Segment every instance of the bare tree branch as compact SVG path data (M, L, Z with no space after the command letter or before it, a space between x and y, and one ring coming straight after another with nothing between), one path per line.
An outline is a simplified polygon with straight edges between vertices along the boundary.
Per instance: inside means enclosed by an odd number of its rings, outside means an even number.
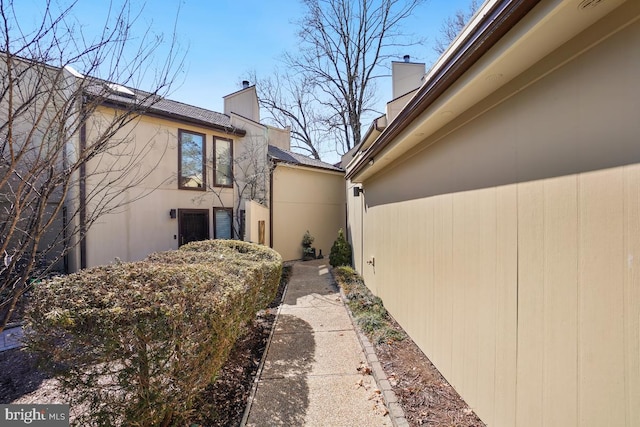
M134 37L131 31L140 14L125 0L120 8L112 8L98 37L89 38L72 15L76 2L56 13L50 0L45 1L41 22L33 29L24 29L15 13L13 1L0 0L0 71L3 77L0 86L0 252L0 331L6 327L19 300L32 283L58 269L65 255L84 238L87 231L100 217L148 194L152 189L138 189L139 184L152 172L153 166L142 167L142 159L152 150L161 151L167 148L143 140L132 144L131 134L139 116L149 111L170 89L183 62L177 54L175 38L167 40L149 33ZM135 91L132 97L114 90L113 82L124 87L140 84L151 60L167 45L167 58L159 67L150 91Z
M293 139L298 142L298 147L308 152L312 157L319 158L320 147L331 140L334 150L342 154L361 141L362 120L369 113L373 113L376 101L375 80L383 75L383 63L400 55L397 49L417 43L400 31L402 23L424 0L303 0L306 10L305 16L299 23L299 51L285 54L284 61L290 72L266 85L267 89L258 84L261 106L269 112L280 126L291 126Z
M435 43L433 48L436 53L440 55L444 53L449 46L456 38L472 17L479 8L479 4L477 0L471 0L466 10L461 9L457 9L455 13L443 22L439 31L440 32L440 36L436 38Z

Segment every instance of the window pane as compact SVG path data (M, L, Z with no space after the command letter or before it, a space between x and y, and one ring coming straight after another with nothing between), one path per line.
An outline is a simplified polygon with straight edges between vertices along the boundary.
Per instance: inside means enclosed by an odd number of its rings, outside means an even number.
M204 188L203 157L204 159L204 135L180 131L180 138L181 171L180 182L180 187L195 188Z
M221 139L215 139L215 184L218 186L232 186L232 168L233 164L232 153L232 141Z
M215 209L215 238L220 239L232 239L232 211L227 209Z

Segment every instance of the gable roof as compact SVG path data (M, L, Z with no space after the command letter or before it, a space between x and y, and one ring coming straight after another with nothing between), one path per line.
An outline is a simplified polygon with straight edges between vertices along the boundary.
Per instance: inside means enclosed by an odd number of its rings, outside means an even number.
M165 98L138 89L127 87L123 87L135 95L129 96L110 90L106 86L107 82L94 79L94 83L87 86L84 91L90 96L102 98L101 103L108 106L126 108L136 104L143 106L148 105L144 113L172 120L178 120L240 136L244 136L247 132L232 125L230 116L224 114L187 104Z
M345 172L342 168L322 161L310 158L301 154L279 148L270 144L268 147L268 156L275 161L289 164L333 171L338 172Z

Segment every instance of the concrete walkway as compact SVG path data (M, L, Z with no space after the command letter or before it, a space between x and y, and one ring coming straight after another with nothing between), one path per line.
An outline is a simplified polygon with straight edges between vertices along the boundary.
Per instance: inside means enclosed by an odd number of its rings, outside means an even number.
M362 369L367 360L361 344L329 270L328 259L296 263L277 317L274 331L259 378L245 417L246 426L384 426L392 425L380 392L368 369Z

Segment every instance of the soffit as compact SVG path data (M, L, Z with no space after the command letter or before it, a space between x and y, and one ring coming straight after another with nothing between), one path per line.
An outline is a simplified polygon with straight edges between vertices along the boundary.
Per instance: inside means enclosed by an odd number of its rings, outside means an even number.
M375 143L362 155L359 163L354 165L355 170L350 178L355 182L361 182L378 173L409 150L422 142L470 108L505 85L539 61L623 4L627 8L634 9L637 16L639 7L635 0L602 0L596 7L583 9L578 6L582 3L576 0L541 1L469 69L412 121L402 124L403 128L396 137L385 142L384 146ZM384 140L384 131L379 140ZM630 20L634 14L626 18Z

